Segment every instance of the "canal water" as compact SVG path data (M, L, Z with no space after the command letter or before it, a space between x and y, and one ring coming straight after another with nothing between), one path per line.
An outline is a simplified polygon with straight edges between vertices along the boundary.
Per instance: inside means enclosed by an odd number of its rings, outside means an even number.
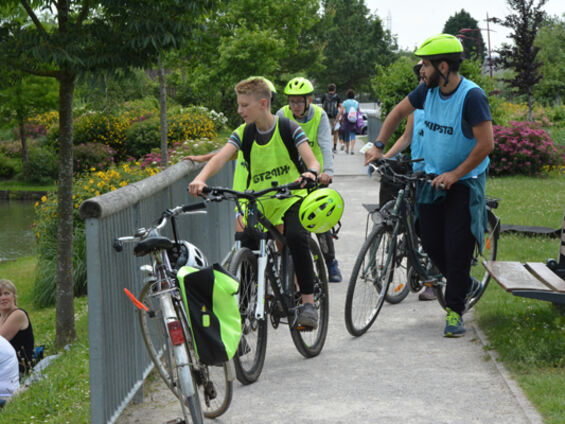
M23 256L33 254L36 245L35 238L32 226L34 221L34 208L35 200L0 200L0 261L11 260Z

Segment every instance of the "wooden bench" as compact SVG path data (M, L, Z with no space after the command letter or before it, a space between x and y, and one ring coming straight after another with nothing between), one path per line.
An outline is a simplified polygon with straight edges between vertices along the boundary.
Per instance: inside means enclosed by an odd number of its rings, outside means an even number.
M559 261L549 260L546 264L537 262L527 262L523 264L519 262L495 261L484 261L483 265L492 278L506 290L516 296L530 298L552 302L557 305L565 305L565 213L561 231L559 251Z

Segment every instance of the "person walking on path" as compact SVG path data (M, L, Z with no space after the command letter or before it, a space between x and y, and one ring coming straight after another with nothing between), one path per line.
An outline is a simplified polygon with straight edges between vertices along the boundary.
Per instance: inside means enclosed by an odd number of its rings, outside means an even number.
M356 137L357 116L359 112L361 112L359 104L354 98L355 97L355 93L353 89L349 89L346 94L347 98L343 103L343 114L341 122L342 129L344 136L345 147L346 153L354 154L354 148Z
M337 145L339 129L340 128L336 129L336 124L339 123L339 113L341 105L341 99L336 92L336 85L332 83L328 85L328 90L322 98L322 106L328 117L333 139L333 153L337 153Z
M288 104L277 111L277 116L295 121L302 127L307 136L312 150L321 167L322 171L318 177L318 182L326 187L331 183L334 173L333 169L334 163L331 147L330 124L326 112L321 108L313 104L314 85L307 79L298 77L289 81L285 88L284 92L288 97ZM342 276L335 255L335 251L332 233L328 231L317 235L323 253L329 276L329 282L342 282Z
M488 154L493 150L494 145L491 114L486 96L482 89L459 74L463 49L459 39L447 33L429 37L415 53L424 60L421 70L425 85L421 84L398 104L386 117L376 142L366 153L365 164L380 157L385 144L401 121L417 109L423 109L425 125L421 141L426 173L437 175L430 185L424 185L417 195L416 212L420 221L421 238L424 249L447 280L446 293L446 308L447 312L444 337L458 337L466 333L462 317L467 295L476 289L477 281L470 277L471 262L475 245L481 248L487 221L485 195L486 175L489 162Z

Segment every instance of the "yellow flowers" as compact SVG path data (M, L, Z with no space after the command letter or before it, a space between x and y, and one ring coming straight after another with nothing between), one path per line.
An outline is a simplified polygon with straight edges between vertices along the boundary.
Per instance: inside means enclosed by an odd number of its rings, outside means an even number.
M46 202L47 198L45 195L41 197L41 201L42 203Z

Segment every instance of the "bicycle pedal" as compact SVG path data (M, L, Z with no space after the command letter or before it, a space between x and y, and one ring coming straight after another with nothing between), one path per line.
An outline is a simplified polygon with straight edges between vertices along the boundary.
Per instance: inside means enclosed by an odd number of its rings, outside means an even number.
M314 328L312 327L300 325L296 325L295 328L297 330L301 332L310 332L314 330Z
M165 424L186 424L186 422L185 420L181 418L177 418L177 419L170 420L164 423Z

